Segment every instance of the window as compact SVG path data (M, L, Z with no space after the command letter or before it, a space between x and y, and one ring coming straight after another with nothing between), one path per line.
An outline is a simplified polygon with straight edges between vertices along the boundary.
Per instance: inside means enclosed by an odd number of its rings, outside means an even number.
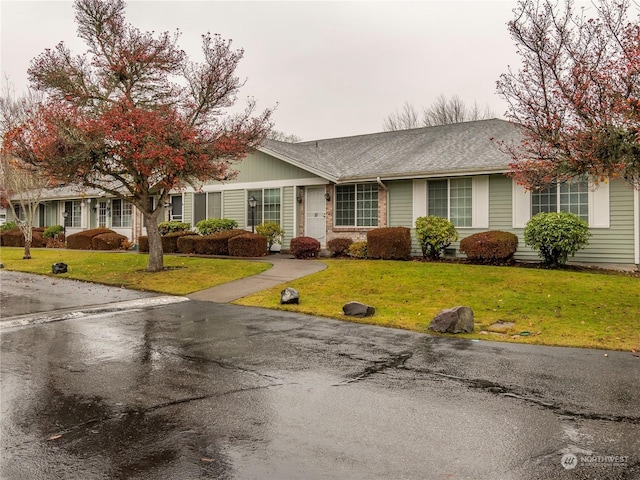
M68 201L64 202L64 211L66 215L66 218L64 218L64 227L81 227L81 211L82 213L81 201L77 201Z
M174 221L182 221L183 200L182 195L176 195L170 197L170 205L169 220Z
M194 224L197 224L200 220L208 219L221 218L222 213L221 196L221 192L210 192L208 193L198 193L194 195ZM181 197L180 198L180 220L181 218L182 206ZM172 215L172 219L177 219L176 215ZM172 204L175 205L174 201L172 198Z
M584 179L580 180L567 182L542 190L532 192L531 201L531 214L555 212L566 212L573 213L583 220L589 222L589 216L588 208L589 202L589 194L588 181Z
M451 179L428 181L428 215L433 215L448 219L457 227L471 227L473 223L472 194L472 178L455 178Z
M253 196L257 200L257 205L253 210L249 207L247 201L247 218L249 219L248 226L257 226L264 222L274 222L280 224L281 210L281 188L272 188L274 189L254 190L247 191L247 199Z
M336 226L378 226L378 188L377 184L358 184L356 185L344 185L336 186L335 195L335 222Z
M131 227L132 210L132 206L130 202L124 201L120 199L116 199L112 201L112 227Z

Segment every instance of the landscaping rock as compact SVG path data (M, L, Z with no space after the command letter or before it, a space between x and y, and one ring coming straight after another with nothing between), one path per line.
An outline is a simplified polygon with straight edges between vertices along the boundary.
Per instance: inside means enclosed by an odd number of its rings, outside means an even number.
M474 315L472 310L470 307L462 306L458 306L449 309L445 309L439 312L429 325L429 329L441 333L449 333L472 332L474 328Z
M281 291L281 297L280 304L299 304L299 293L296 289L288 287Z
M55 274L67 273L68 269L68 265L64 263L60 262L52 265L52 273Z
M375 313L375 308L371 306L357 302L349 302L343 306L343 311L345 315L357 317L362 317L373 316Z

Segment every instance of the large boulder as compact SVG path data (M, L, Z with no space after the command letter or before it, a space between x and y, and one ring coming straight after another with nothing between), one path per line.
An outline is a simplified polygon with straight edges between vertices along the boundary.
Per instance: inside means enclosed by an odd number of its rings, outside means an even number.
M68 265L62 262L59 262L52 265L52 273L55 274L67 273L68 271Z
M353 301L348 303L343 306L343 310L344 314L348 316L361 317L373 316L375 313L375 307L371 306L358 302Z
M438 313L429 326L429 329L441 333L449 333L472 332L474 329L474 315L472 310L470 307L462 306L457 306L452 308L442 310Z
M288 287L281 291L281 297L280 304L299 304L299 293L295 288Z

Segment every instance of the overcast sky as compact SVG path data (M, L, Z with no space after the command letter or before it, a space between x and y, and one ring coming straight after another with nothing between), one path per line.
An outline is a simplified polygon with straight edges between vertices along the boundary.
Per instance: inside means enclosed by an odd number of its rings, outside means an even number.
M233 46L246 51L237 73L248 80L239 97L253 96L262 108L278 105L275 115L276 129L308 140L346 136L383 131L383 120L407 101L418 107L429 106L438 95L458 95L468 104L488 105L497 117L502 117L506 107L495 91L495 82L509 65L518 69L519 61L505 25L513 16L514 1L451 1L377 2L359 1L341 2L149 1L128 1L126 15L128 21L142 30L181 31L180 45L194 61L200 59L200 35L209 31L233 40ZM72 1L11 1L1 0L1 67L3 79L7 76L19 95L27 86L26 70L34 57L63 40L74 53L83 53L87 48L77 39Z

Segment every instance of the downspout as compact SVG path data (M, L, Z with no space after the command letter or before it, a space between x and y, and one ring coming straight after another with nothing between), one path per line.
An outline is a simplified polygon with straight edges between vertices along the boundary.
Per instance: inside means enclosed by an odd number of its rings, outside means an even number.
M384 184L379 176L378 176L376 180L379 185L386 191L388 191L388 189L385 184Z
M634 252L635 262L636 266L640 269L640 189L634 191L634 236L635 240L634 245Z

